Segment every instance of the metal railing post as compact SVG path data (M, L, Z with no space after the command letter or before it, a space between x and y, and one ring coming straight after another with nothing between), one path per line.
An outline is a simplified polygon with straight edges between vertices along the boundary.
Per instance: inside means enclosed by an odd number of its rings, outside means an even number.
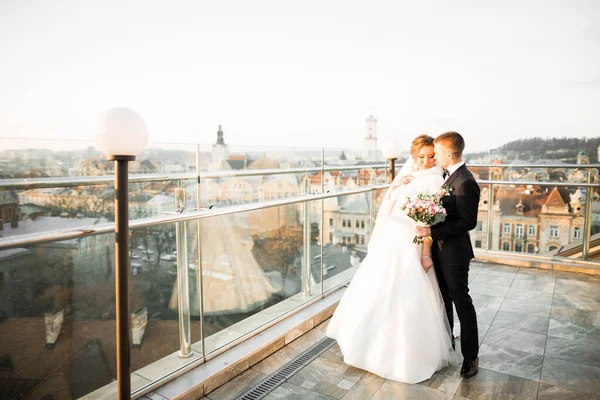
M311 253L310 249L311 241L311 218L310 214L311 203L308 201L303 203L303 253L302 276L302 293L307 296L311 294L310 282L311 264ZM310 189L310 179L307 175L304 179L304 194L308 196Z
M197 220L197 245L198 267L196 271L196 278L197 290L199 305L199 317L201 340L201 351L203 360L206 361L205 340L204 324L203 293L203 277L202 248L201 244L202 238L202 220ZM196 150L196 173L197 177L196 181L197 199L197 208L201 209L202 204L201 189L201 147L198 143Z
M192 356L191 345L191 318L189 298L189 274L187 254L187 226L186 222L176 222L177 267L178 310L179 323L180 349L178 353L179 357L186 358ZM178 187L175 191L175 211L180 213L185 211L186 200L185 189Z
M325 216L324 209L325 203L324 199L321 199L321 224L320 235L321 239L320 254L320 261L321 297L324 293L324 266L325 268L324 259L324 242L325 238L324 234L325 226ZM325 188L324 176L325 156L325 150L323 147L321 150L321 194L324 194Z
M592 213L593 187L588 187L586 191L585 205L584 226L583 240L582 251L582 260L589 260L590 243L592 219ZM592 169L588 171L587 183L590 184L593 182L593 176Z
M369 241L373 231L376 217L375 213L376 197L376 193L377 195L376 189L372 189L369 194L370 199L369 210ZM370 185L374 186L375 184L375 174L373 173L372 172L371 177Z
M493 184L489 184L488 188L489 190L488 196L487 227L487 250L492 250L493 230L492 231L493 215Z

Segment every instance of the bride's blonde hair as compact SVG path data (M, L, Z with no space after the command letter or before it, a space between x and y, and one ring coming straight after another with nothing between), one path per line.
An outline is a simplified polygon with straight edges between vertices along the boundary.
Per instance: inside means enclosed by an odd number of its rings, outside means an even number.
M434 138L426 134L422 134L422 135L417 136L413 141L411 145L411 155L414 157L423 146L433 146L434 144Z

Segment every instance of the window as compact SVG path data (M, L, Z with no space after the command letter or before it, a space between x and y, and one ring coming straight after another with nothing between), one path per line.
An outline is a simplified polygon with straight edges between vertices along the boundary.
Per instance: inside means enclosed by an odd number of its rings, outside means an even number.
M483 231L482 224L483 226L482 221L479 221L477 222L476 231L479 232Z
M520 252L524 251L522 249L522 245L521 243L517 243L516 245L515 243L515 250L516 252Z
M522 238L523 236L524 231L523 226L522 224L517 224L515 228L515 234L517 238Z
M360 244L363 245L365 244L365 237L366 236L362 235L360 237Z
M506 234L510 234L511 232L511 225L506 223L505 223L503 227L503 232Z
M365 227L365 221L363 220L361 220L361 228L364 229Z
M333 242L333 234L331 231L329 234L329 241L330 243Z
M351 221L352 220L347 220L347 227L351 227L352 226Z
M530 253L534 253L535 251L535 246L532 244L528 244L527 248L527 252Z
M557 226L551 226L550 229L550 237L554 238L558 238L559 236L559 227Z
M344 227L346 227L346 221L344 218L342 225Z
M581 239L581 228L577 227L575 227L574 230L574 239Z
M503 245L503 250L505 251L509 251L510 249L510 243L506 242L504 242Z
M359 228L360 226L360 221L358 220L356 220L356 225L355 223L356 228Z
M536 226L534 225L529 225L528 228L528 235L531 236L535 236L536 234Z
M332 227L334 226L334 220L335 219L331 218L329 220L329 226Z
M481 240L476 240L475 242L475 246L476 248L480 248L482 247L482 243Z

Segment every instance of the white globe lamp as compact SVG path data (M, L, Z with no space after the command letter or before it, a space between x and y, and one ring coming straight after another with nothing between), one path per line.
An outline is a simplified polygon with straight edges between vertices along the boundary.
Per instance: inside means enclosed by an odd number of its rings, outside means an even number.
M96 139L96 148L104 154L109 159L115 159L116 156L122 156L135 157L144 149L148 141L148 133L146 124L143 118L137 113L130 109L122 107L116 107L108 110L102 114Z

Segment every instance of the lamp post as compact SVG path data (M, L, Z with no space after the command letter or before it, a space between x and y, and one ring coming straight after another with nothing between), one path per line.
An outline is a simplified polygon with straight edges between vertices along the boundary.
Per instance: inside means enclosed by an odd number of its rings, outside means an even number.
M401 153L401 149L398 141L395 138L389 137L382 140L382 153L388 162L389 166L390 174L390 183L394 180L395 176L395 161L400 157Z
M148 137L146 124L140 115L127 108L111 108L102 115L98 133L96 137L96 148L104 154L108 160L115 160L115 277L116 299L116 351L118 399L131 399L130 364L130 317L129 278L129 227L128 204L128 161L135 161L136 155L147 145Z

